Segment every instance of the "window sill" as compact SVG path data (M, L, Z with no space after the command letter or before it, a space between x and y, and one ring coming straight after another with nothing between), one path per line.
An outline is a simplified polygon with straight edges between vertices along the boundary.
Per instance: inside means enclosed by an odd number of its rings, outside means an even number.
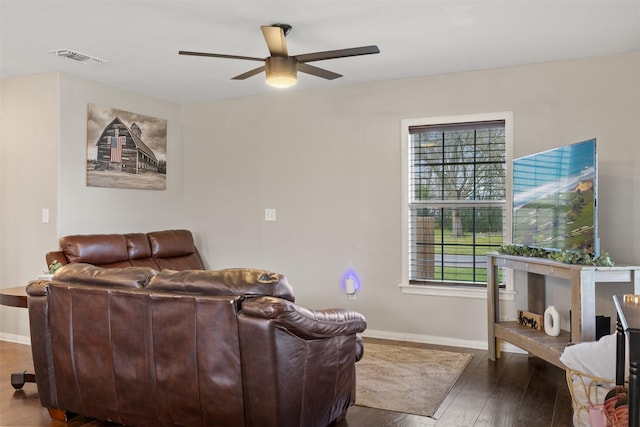
M459 298L482 299L487 299L487 292L486 288L468 287L462 286L420 285L400 284L398 286L403 294L438 296L454 297ZM499 291L499 300L514 301L515 299L516 291L501 289Z

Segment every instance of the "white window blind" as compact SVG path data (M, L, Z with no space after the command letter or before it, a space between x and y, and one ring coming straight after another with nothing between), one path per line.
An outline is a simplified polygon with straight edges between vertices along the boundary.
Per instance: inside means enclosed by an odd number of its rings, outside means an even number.
M408 197L409 284L434 283L486 284L486 252L495 250L503 244L506 213L506 161L505 120L408 126L408 161L409 172Z

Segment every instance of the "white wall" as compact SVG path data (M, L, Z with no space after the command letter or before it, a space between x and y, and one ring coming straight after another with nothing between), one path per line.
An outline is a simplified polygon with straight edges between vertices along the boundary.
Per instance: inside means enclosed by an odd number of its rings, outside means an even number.
M143 232L177 227L181 226L182 194L182 141L179 105L174 103L82 79L63 73L60 78L60 179L58 236L87 233L104 233ZM87 132L87 107L89 103L111 107L167 120L167 173L166 190L162 191L91 187L86 186Z
M262 267L287 274L294 287L299 304L318 309L339 306L360 310L368 317L370 333L482 347L486 339L486 300L404 295L397 288L401 275L400 120L409 118L506 111L514 112L515 157L594 137L598 139L600 162L600 208L601 246L620 263L640 264L640 121L640 54L607 57L386 82L336 89L306 91L302 88L264 96L182 106L68 75L35 76L2 81L0 135L1 194L0 287L23 284L44 270L44 253L56 247L58 236L75 233L146 231L174 227L191 228L209 268ZM164 192L85 187L87 102L168 119L168 185ZM0 338L29 337L25 309L0 307ZM339 288L340 277L349 266L358 270L364 285L356 301L348 301ZM264 222L264 208L277 208L277 222ZM42 207L51 209L51 224L40 223ZM610 296L600 291L599 304L610 305ZM562 291L550 293L564 300Z
M116 233L159 230L182 227L182 134L179 105L66 74L49 74L3 80L1 88L2 114L0 136L2 151L0 155L2 184L1 191L0 287L22 286L46 270L45 252L57 249L59 236L80 233ZM167 148L167 188L164 192L91 187L86 187L87 131L87 103L103 105L165 119L168 127ZM0 338L27 343L29 335L27 313L25 309L1 306L0 311ZM50 210L50 224L41 224L42 207Z
M640 264L639 186L640 158L638 118L640 114L640 54L617 56L429 77L326 90L282 92L278 94L183 106L185 176L184 221L198 234L203 254L213 268L240 266L268 268L288 275L300 304L315 308L342 306L363 312L368 318L370 332L481 346L486 338L486 300L404 295L397 288L401 277L400 178L400 120L410 118L510 111L514 113L514 157L596 137L599 146L601 247L620 263ZM339 288L339 279L347 267L355 267L364 283L356 301L348 301ZM264 222L264 208L277 208L277 222ZM610 304L610 295L604 295L605 304ZM515 315L513 302L507 307Z
M0 286L4 288L22 285L33 279L45 269L44 253L57 243L55 226L56 216L55 209L58 192L57 184L59 131L58 76L51 74L0 81ZM0 306L0 318L1 330L5 338L23 342L28 340L29 332L27 310L20 308ZM48 206L51 211L51 221L48 225L41 222L41 211Z

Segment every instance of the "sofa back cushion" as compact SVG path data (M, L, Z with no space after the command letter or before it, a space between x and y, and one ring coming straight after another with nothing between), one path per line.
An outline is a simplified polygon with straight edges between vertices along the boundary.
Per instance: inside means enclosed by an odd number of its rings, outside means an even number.
M96 286L103 286L119 288L142 288L146 286L150 279L157 274L157 270L149 267L105 268L98 267L91 264L79 263L71 263L62 267L55 273L54 278L56 282L67 283L71 283Z
M60 251L53 251L46 254L47 267L55 260L64 265L70 263L84 263L91 264L105 268L150 267L157 270L164 269L180 270L191 269L204 269L204 264L195 245L192 233L188 230L167 230L146 233L71 235L60 238Z
M163 270L151 278L147 287L149 289L165 291L174 291L207 295L230 295L239 296L243 295L260 296L272 296L281 298L294 302L293 290L284 275L263 270L255 269L242 269L238 268L208 271L196 270L185 270L181 271Z
M150 267L157 269L158 267L152 256L149 240L146 234L142 233L130 233L124 235L127 242L127 249L130 262L132 266L136 266L143 267L143 266Z
M73 235L62 237L60 241L61 250L70 263L86 263L104 267L113 267L115 268L132 266L129 262L129 257L126 238L120 234L95 234L93 235Z
M147 234L150 245L152 255L159 269L185 270L190 269L205 269L196 247L191 232L187 230L167 230L163 231L151 232Z

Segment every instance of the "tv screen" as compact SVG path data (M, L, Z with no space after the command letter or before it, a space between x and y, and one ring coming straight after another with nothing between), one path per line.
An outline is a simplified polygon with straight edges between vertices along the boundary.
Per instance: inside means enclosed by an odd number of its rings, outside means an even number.
M513 243L551 250L585 250L596 255L600 254L597 227L597 170L596 139L584 141L516 159L513 163Z

